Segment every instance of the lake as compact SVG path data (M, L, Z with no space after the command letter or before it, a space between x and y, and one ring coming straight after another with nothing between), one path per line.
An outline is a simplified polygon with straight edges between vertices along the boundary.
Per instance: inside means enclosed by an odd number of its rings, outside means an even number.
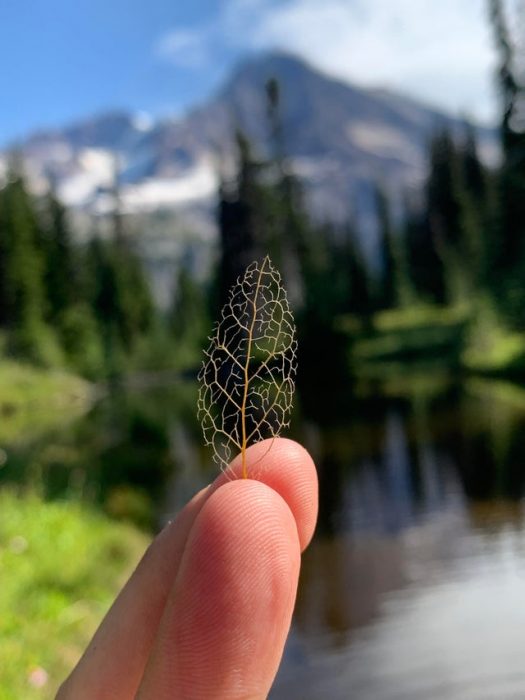
M300 399L290 435L304 443L317 461L320 481L320 516L316 536L304 557L296 610L283 661L271 697L275 700L339 700L504 699L525 697L525 521L522 497L525 484L525 390L515 385L482 380L454 381L432 373L423 376L356 384ZM196 386L190 381L163 381L159 387L141 381L98 402L88 414L38 436L24 436L11 451L0 473L2 481L29 481L51 498L65 494L92 500L116 517L128 517L144 527L157 527L175 512L193 492L215 476L195 418Z

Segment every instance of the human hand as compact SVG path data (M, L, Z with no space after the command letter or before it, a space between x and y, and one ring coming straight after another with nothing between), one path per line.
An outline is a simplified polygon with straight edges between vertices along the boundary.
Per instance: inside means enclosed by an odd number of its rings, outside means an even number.
M198 493L152 543L114 603L75 669L59 691L57 700L263 700L268 694L278 667L290 625L295 600L301 553L312 537L317 515L317 479L314 465L306 450L286 438L254 444L246 453L249 478L229 480L221 474L212 485ZM240 459L234 461L230 469L237 478L240 474Z

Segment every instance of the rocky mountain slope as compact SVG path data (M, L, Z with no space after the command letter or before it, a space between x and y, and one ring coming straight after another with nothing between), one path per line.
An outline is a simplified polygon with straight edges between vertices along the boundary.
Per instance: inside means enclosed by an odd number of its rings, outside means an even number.
M59 130L34 134L20 145L31 181L36 190L43 189L49 177L54 181L59 194L67 204L92 213L104 213L111 205L109 191L116 167L120 174L123 207L129 212L147 212L162 209L196 214L201 222L207 217L216 191L219 172L231 168L235 155L233 135L238 127L245 132L260 155L268 154L270 141L264 86L269 78L276 77L280 84L284 143L290 166L302 178L310 211L322 219L343 220L351 209L367 211L371 183L379 180L394 193L407 187L417 187L424 177L426 145L432 133L441 126L462 129L461 121L408 98L388 92L353 86L333 79L296 58L285 54L271 53L252 58L239 65L217 95L182 119L155 121L146 116L118 112L105 114ZM496 151L494 133L482 129L478 132L486 158L493 159ZM0 155L0 173L6 166L7 154Z

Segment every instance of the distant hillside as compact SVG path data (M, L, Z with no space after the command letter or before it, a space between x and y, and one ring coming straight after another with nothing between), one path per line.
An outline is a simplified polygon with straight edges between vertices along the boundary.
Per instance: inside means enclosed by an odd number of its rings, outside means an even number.
M52 176L65 203L90 211L104 211L108 204L107 188L111 181L117 157L121 174L124 206L130 211L149 211L160 208L185 209L204 205L216 193L218 167L231 165L235 153L231 135L239 126L249 137L260 154L268 152L268 130L264 86L269 77L278 78L281 87L284 139L291 166L304 182L312 212L322 218L343 219L352 207L365 208L370 183L379 179L393 190L418 185L424 176L426 144L433 131L444 125L460 130L461 122L415 101L389 92L355 87L331 78L294 57L282 54L266 54L240 64L219 93L208 102L179 120L155 121L125 113L105 114L57 131L33 134L21 146L34 187L43 187L45 179ZM482 146L488 157L494 157L495 141L491 131L480 130Z

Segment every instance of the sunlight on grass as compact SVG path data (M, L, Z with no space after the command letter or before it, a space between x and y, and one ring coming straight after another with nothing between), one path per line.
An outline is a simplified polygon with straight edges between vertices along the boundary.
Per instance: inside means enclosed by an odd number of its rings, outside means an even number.
M353 344L351 352L352 359L359 371L366 374L366 363L407 362L412 362L433 356L448 364L455 364L468 318L468 308L464 306L424 306L420 305L403 309L395 309L379 312L373 316L373 332L368 336L358 338Z
M515 370L523 371L525 367L525 335L518 333L505 333L501 331L494 331L491 337L484 343L472 343L464 353L462 358L464 366L473 371L483 373L503 373Z
M374 316L374 326L377 331L384 332L403 330L424 326L447 326L461 323L466 321L471 310L469 306L460 304L452 306L416 305L405 308L381 311Z
M467 390L472 394L483 398L490 402L491 408L493 408L496 401L512 407L514 412L525 412L525 388L512 382L500 380L477 378L471 378L466 383Z
M0 700L51 699L65 676L75 663L114 597L145 549L149 538L130 526L118 524L78 504L67 502L45 503L35 496L20 496L5 491L0 498Z
M470 328L465 349L462 355L462 363L469 371L482 374L502 375L523 375L525 371L525 334L509 329L501 320L496 309L489 301L485 301L480 307L479 311Z
M50 427L66 418L71 419L80 415L90 406L93 396L93 386L83 379L65 372L50 370L43 370L10 360L0 359L0 443L9 443L29 431L34 438L35 433Z

